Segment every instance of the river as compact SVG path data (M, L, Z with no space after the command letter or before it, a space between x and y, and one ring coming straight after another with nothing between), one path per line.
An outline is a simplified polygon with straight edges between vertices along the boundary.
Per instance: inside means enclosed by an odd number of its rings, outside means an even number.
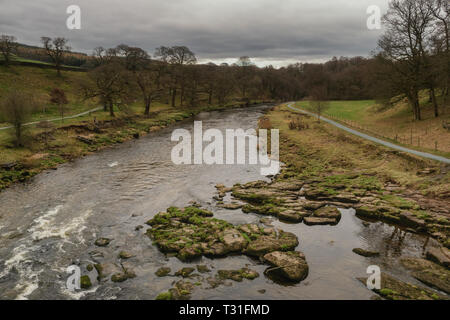
M193 200L215 213L215 217L235 224L257 222L261 218L255 214L243 214L241 210L227 210L216 207L212 198L216 192L215 185L221 183L227 186L266 178L261 176L258 165L174 165L170 160L171 147L176 144L170 141L172 131L176 128L193 129L192 119L141 138L104 150L38 175L26 184L17 184L0 193L0 299L154 299L159 292L169 289L176 277L155 277L155 271L162 266L169 266L174 271L190 264L180 262L176 257L164 257L145 234L146 227L137 231L135 226L142 225L157 213L171 206L186 206ZM365 226L354 214L354 209L340 209L343 217L337 226L307 226L303 224L290 224L274 221L274 226L297 234L300 243L297 249L304 252L310 269L307 279L296 285L279 284L264 276L266 266L246 256L235 256L218 259L203 258L191 264L207 264L212 270L225 269L238 269L247 266L259 272L260 277L252 281L235 282L212 289L200 284L193 292L192 299L368 299L374 294L355 278L365 276L368 265L379 265L381 269L409 282L416 283L399 264L398 259L401 255L422 256L426 246L431 244L425 237L403 231L380 222ZM121 249L130 252L135 256L127 261L137 276L122 283L107 282L98 284L95 280L91 289L72 293L66 287L67 267L74 264L85 266L90 263L116 261ZM261 107L198 114L196 120L203 120L203 129L214 128L223 130L237 128L247 129L256 127L258 119L267 107ZM364 258L351 252L354 247L370 248L380 252L380 257ZM94 242L99 236L114 239L106 248L95 247Z

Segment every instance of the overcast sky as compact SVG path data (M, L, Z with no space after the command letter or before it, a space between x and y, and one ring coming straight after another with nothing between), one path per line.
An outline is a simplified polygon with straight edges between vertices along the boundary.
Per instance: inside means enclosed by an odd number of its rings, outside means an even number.
M323 61L335 56L368 56L371 50L375 49L381 30L368 30L366 24L367 16L366 11L369 5L378 5L383 13L387 10L388 0L69 0L0 0L0 34L10 34L16 36L21 43L39 45L41 36L62 36L67 37L73 50L90 53L95 46L113 47L121 43L143 47L152 55L156 47L161 46L185 45L195 52L200 62L235 62L237 57L247 55L260 66L271 64L279 66L298 61L305 62ZM73 3L81 7L81 30L68 30L66 26L66 8Z

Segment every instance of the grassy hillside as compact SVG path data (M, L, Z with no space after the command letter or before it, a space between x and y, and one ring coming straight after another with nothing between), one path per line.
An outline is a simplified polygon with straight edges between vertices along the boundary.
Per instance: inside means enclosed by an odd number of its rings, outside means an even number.
M421 102L423 121L414 121L411 111L406 99L401 99L390 108L386 109L382 107L372 100L360 101L331 101L328 109L323 114L346 123L350 125L388 138L400 144L418 149L445 155L450 155L450 132L442 127L442 121L450 121L450 107L443 105L442 97L438 97L441 116L437 118L434 117L432 104L428 100L428 94L425 92L421 92ZM296 103L299 107L311 110L310 101L303 101ZM437 152L435 149L437 142Z

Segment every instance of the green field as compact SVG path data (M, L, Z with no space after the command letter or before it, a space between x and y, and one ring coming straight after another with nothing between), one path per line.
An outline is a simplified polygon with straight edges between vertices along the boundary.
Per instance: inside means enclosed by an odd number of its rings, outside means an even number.
M376 105L376 102L373 100L361 100L359 101L329 101L329 108L322 112L325 115L329 115L340 118L345 119L356 121L363 119L367 115L370 108ZM301 101L296 103L296 106L307 110L314 111L309 101Z

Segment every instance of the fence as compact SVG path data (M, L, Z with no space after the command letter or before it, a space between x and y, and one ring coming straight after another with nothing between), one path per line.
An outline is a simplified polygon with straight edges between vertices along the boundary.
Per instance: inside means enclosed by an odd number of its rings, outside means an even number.
M384 139L401 144L410 146L427 148L436 151L441 151L445 152L445 150L439 149L439 140L430 141L425 138L429 132L429 128L424 128L426 129L420 132L411 128L409 133L402 133L394 132L389 136L384 133L376 132L371 128L367 126L352 120L346 119L341 116L337 113L328 113L323 115L324 116L358 130L363 131L373 136ZM424 142L427 141L428 143Z

